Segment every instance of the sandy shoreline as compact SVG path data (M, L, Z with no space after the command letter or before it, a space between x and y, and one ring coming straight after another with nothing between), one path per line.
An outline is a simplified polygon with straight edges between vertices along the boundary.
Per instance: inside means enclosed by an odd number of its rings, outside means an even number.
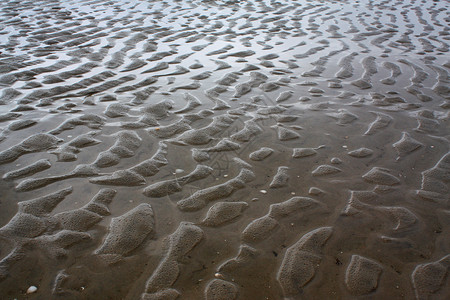
M446 299L450 294L450 181L449 110L450 106L449 5L447 1L189 1L7 1L0 6L0 299L414 299Z

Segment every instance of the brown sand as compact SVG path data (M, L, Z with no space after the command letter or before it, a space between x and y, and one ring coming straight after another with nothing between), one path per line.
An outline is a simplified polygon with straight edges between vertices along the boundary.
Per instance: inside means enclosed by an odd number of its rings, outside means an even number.
M0 3L0 299L407 299L450 299L450 114L449 1L391 1L371 0L349 1L281 1L257 0L103 1L6 1Z

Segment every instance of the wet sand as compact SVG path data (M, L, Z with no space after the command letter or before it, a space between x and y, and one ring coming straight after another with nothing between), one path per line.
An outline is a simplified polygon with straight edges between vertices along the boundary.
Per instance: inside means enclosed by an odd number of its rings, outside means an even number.
M448 299L450 295L450 114L449 1L277 1L118 1L3 1L0 6L0 299L411 299Z

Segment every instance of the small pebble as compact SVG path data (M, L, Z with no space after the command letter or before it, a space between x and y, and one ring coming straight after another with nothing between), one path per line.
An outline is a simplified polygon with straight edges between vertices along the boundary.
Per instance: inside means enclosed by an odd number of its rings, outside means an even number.
M37 287L35 286L30 286L27 290L26 294L27 292L27 294L31 294L37 291Z
M261 190L259 191L263 194L267 194L267 191L265 190Z

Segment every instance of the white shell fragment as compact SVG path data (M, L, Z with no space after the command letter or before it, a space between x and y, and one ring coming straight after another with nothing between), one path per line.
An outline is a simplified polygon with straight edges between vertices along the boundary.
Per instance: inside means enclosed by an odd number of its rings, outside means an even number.
M30 286L27 290L27 292L25 293L30 294L35 293L37 291L37 287L35 286Z

